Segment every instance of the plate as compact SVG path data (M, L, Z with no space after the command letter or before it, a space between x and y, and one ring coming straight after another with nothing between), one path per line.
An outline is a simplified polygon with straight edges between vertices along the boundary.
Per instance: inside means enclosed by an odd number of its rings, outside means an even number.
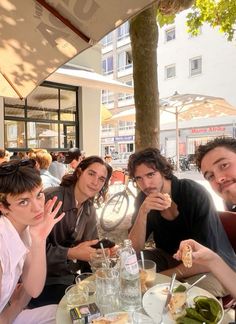
M135 312L131 313L127 312L116 312L114 313L106 314L104 317L107 319L113 320L117 318L117 316L124 314L128 314L128 320L123 324L140 324L138 323L147 324L154 324L154 322L151 318L146 315L143 314L139 312Z
M169 283L162 283L164 284L159 284L151 288L144 294L143 299L143 307L146 313L153 319L155 323L159 323L161 320L161 316L162 312L167 296L167 295L163 293L163 290L169 287ZM224 313L221 305L217 299L211 294L207 291L201 288L195 286L189 290L187 300L190 306L194 304L193 299L197 296L204 296L214 298L219 304L222 310L222 317L218 323L218 324L222 322ZM165 316L164 323L167 324L171 324L176 323L168 312Z

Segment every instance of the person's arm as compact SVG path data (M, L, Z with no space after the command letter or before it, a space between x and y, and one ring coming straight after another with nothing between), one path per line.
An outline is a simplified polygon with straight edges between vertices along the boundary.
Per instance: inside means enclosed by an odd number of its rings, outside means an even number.
M133 247L137 253L138 252L144 248L146 237L147 217L149 212L152 210L164 211L170 207L170 201L161 193L151 193L151 194L147 196L141 205L139 209L137 217L133 226L129 234L129 239L131 239Z
M26 292L22 284L18 284L11 297L9 302L8 303L2 311L0 315L0 323L3 324L12 324L15 319L27 305L29 302L31 298Z
M236 275L235 271L228 266L219 255L214 252L206 247L193 240L185 240L180 243L179 251L173 256L178 260L182 260L182 253L183 247L186 243L192 247L192 255L193 265L197 265L204 266L208 271L212 272L215 276L230 293L236 299L236 286L233 284L236 280Z
M44 286L46 277L46 239L55 224L61 220L65 213L62 213L59 217L55 218L60 208L62 203L59 201L55 208L54 207L58 197L54 197L53 199L48 201L45 206L44 215L44 220L40 223L35 226L30 226L30 232L32 243L28 254L25 261L22 274L22 281L25 289L28 294L35 298L40 294Z

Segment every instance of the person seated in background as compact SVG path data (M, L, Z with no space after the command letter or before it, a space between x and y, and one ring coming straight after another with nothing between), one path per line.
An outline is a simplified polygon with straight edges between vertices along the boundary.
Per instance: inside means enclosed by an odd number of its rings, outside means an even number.
M104 157L104 161L110 165L111 167L112 165L112 156L111 155L107 155Z
M69 168L71 168L73 172L77 167L78 165L82 160L83 158L81 152L79 148L74 147L74 148L69 149L67 153L65 153L65 164L69 165Z
M38 171L34 168L35 164L34 160L21 161L15 160L8 162L3 162L0 166L0 293L0 324L6 324L8 323L21 324L25 323L30 324L55 323L56 305L52 305L34 310L23 310L31 298L39 295L43 288L46 276L46 238L55 224L61 220L63 214L55 218L61 205L60 201L56 206L56 198L45 203L45 197L42 191L42 182Z
M60 161L61 159L58 153L59 152L51 152L52 162L49 167L49 169L48 169L51 175L57 178L61 181L62 177L67 173L67 169L65 165L65 164Z
M39 170L43 185L43 189L45 189L49 187L54 187L60 185L60 180L52 175L49 171L49 167L52 162L52 158L50 154L44 149L33 149L28 153L29 158L34 159L36 162L36 167Z
M98 156L91 156L86 158L78 165L73 174L68 174L63 177L61 185L55 188L49 188L45 190L46 200L51 199L55 196L63 202L61 209L65 214L63 220L53 229L48 238L46 247L47 251L47 275L46 284L42 293L37 299L33 299L30 303L31 307L35 307L53 303L58 303L63 296L66 288L73 283L78 270L82 272L91 271L88 263L91 253L96 251L92 246L98 242L97 222L96 211L93 203L104 199L107 191L110 177L113 169Z
M191 246L192 252L192 261L194 265L198 265L203 266L216 277L234 298L236 298L236 287L234 283L236 282L236 272L230 267L224 261L219 255L210 249L200 244L194 240L188 239L190 240L185 240L181 242L178 250L174 256L178 261L182 260L183 251L186 244Z
M4 162L6 162L10 160L10 154L7 150L3 149L0 149L0 164Z
M207 267L196 265L190 268L186 268L172 256L178 248L181 241L190 238L194 239L210 248L221 255L225 262L232 267L236 269L236 264L235 255L220 221L212 200L209 194L203 186L189 179L178 179L173 174L172 166L168 162L165 157L161 155L159 150L154 148L149 148L133 154L129 157L128 167L129 175L135 182L141 191L136 199L135 206L135 212L133 218L133 225L128 236L132 240L134 249L138 252L143 249L150 234L152 234L157 248L150 250L144 250L144 254L145 258L155 261L157 265L157 271L169 276L176 272L178 280L184 280L191 283L197 279L203 273L208 272ZM208 273L207 278L201 281L198 285L217 296L222 296L227 294L226 290L214 276Z

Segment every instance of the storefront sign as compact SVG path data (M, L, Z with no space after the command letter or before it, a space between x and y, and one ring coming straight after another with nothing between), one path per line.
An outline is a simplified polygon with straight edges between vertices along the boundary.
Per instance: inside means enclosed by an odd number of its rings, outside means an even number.
M218 127L214 127L200 128L192 128L191 131L192 134L206 133L211 132L223 132L225 131L225 127L219 126Z
M127 135L125 136L117 136L114 138L115 142L120 142L124 141L122 142L132 141L134 140L134 136L132 135Z

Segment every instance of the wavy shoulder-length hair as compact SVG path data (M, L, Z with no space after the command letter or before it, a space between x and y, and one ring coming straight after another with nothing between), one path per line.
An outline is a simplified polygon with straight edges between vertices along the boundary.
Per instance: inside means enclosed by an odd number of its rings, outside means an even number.
M90 156L81 161L75 170L72 174L65 175L62 179L61 186L69 186L73 184L75 185L80 176L88 167L94 163L98 163L102 165L104 165L107 170L107 176L104 184L102 188L98 194L93 198L91 200L96 203L99 204L103 201L105 201L105 198L108 190L109 182L110 178L112 174L112 167L104 161L101 157L97 156Z

